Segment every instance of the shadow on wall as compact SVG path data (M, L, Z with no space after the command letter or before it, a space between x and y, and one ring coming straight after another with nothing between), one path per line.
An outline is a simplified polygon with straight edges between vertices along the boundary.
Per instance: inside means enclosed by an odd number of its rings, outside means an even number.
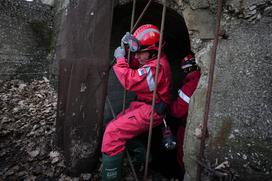
M188 31L183 17L172 9L167 8L164 32L164 40L166 41L165 52L169 59L171 66L173 81L173 94L177 94L177 90L181 81L183 77L182 73L179 67L179 60L185 56L189 52L190 48L190 41ZM115 48L120 45L120 41L122 37L126 32L130 30L131 13L133 5L131 1L130 3L123 5L119 5L115 7L113 20L111 42L111 51L110 62L113 58L113 53ZM123 90L116 77L112 71L110 73L108 87L108 95L110 100L116 113L120 112L122 108ZM139 24L138 27L144 24L150 23L155 25L160 28L163 5L153 2L148 9ZM138 18L142 12L147 2L140 0L136 2L135 19L135 23ZM112 116L107 104L106 102L104 119L105 118L106 122L110 120ZM128 95L127 105L135 97L131 94Z

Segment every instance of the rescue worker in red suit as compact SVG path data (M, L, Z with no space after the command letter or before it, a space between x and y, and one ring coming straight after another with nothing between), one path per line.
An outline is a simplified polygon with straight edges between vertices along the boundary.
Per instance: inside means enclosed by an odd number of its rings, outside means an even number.
M128 140L148 131L150 123L150 119L152 106L151 105L155 83L155 75L157 60L158 43L160 38L159 30L156 26L149 24L140 26L131 36L128 32L122 39L122 44L128 44L130 51L135 52L135 56L133 56L133 67L128 64L126 56L126 51L123 45L117 48L114 53L116 59L116 63L113 68L116 75L121 84L126 90L135 92L137 97L136 101L133 101L127 109L119 114L116 119L111 121L106 127L103 138L102 145L102 159L103 165L102 180L120 180L121 178L122 163L125 145ZM161 124L165 108L170 104L171 96L170 90L171 84L171 77L170 66L164 53L163 52L160 58L160 63L157 86L156 101L153 126L157 126Z
M179 124L175 129L175 134L177 141L177 161L178 161L180 177L182 178L184 174L185 170L184 171L183 154L183 146L185 129L187 114L188 116L188 110L190 99L197 87L201 74L200 69L196 63L194 55L191 51L188 55L181 60L181 68L185 74L185 77L178 92L178 97L170 104L169 113L172 118L174 118L174 120L179 122Z

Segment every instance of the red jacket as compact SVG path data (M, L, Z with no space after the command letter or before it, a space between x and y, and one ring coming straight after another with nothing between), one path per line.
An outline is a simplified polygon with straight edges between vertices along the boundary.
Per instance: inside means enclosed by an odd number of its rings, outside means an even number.
M180 89L179 90L178 94L178 98L170 104L170 115L174 117L182 119L186 119L188 112L189 102L192 95L197 87L198 83L199 80L201 75L200 71L195 71L191 72L186 76Z
M157 58L148 60L146 64L140 67L135 67L135 63L133 68L130 67L125 58L118 58L116 63L113 68L116 75L123 87L127 90L135 92L137 96L137 99L143 101L152 103L153 92L155 87L155 77ZM171 73L170 66L168 62L167 57L163 54L161 57L158 78L157 92L156 99L156 103L162 101L166 103L166 104L170 104L171 96L170 90L171 86Z

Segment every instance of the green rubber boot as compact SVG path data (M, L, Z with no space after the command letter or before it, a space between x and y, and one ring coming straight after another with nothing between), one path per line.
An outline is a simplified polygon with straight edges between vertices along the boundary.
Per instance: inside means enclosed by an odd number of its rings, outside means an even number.
M102 181L120 181L122 177L122 170L124 153L123 152L113 156L108 156L105 154L102 155L103 168L102 175Z

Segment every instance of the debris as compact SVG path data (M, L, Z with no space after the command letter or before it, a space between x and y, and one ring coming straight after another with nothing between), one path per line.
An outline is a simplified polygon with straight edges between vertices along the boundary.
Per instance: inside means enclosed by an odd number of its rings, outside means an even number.
M39 155L40 151L39 150L35 150L27 153L33 158Z
M267 6L264 10L264 14L263 12L264 16L271 17L272 17L272 6L268 7Z
M230 165L228 161L225 161L223 162L217 166L216 165L215 170L225 169L226 168L230 166Z
M246 160L247 158L247 157L244 153L243 155L243 159Z
M19 90L21 91L28 85L21 83L23 84L19 84Z
M60 155L61 154L57 151L51 151L49 155L51 159L52 158L59 157Z
M93 174L88 173L84 173L83 175L82 173L80 177L83 179L81 180L90 180L92 175Z
M44 82L49 83L50 81L45 77L43 77Z
M55 151L55 147L52 143L55 136L55 129L57 98L56 92L50 85L48 79L44 77L43 80L35 80L30 83L26 83L20 80L0 81L0 110L1 130L0 134L1 140L1 152L0 156L1 164L1 173L0 179L7 180L12 176L13 180L26 180L34 178L40 178L39 180L43 180L42 178L49 177L54 178L59 177L59 174L63 172L64 168L63 164L56 164L62 162L63 158L59 152Z
M97 168L94 172L81 174L79 177L70 177L64 174L65 172L65 168L63 156L56 148L54 144L54 139L56 136L56 121L57 95L55 90L50 86L49 81L45 78L42 80L35 80L30 83L26 83L20 80L0 81L0 136L1 140L0 149L0 160L1 164L0 175L0 180L75 180L89 180L96 181L101 180L101 173ZM128 176L131 172L127 172Z
M230 164L229 161L225 161L218 165L217 160L215 163L211 163L209 160L206 160L202 161L198 161L198 162L204 169L204 175L206 175L209 179L207 180L225 180L234 181L238 179L239 177L239 175L237 173L237 172L230 168Z
M251 11L255 10L257 7L256 5L252 5L254 6L250 6L249 9Z
M231 139L235 138L234 134L229 134L231 135L227 138Z

